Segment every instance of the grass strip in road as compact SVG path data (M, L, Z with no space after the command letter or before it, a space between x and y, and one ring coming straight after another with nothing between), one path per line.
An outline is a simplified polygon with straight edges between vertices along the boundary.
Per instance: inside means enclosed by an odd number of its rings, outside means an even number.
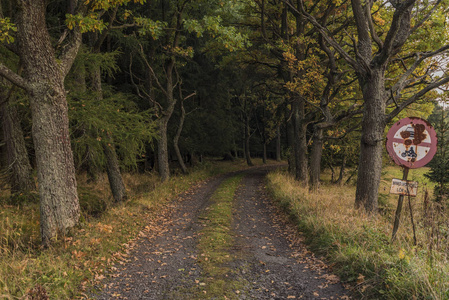
M204 226L200 233L198 248L200 254L198 262L202 269L204 274L201 282L199 282L202 294L198 296L206 299L217 298L234 299L239 291L243 287L242 283L235 279L229 266L233 259L230 248L233 244L233 237L231 228L234 200L236 191L242 179L243 175L238 175L228 179L223 182L211 197L212 204L209 206L200 218Z

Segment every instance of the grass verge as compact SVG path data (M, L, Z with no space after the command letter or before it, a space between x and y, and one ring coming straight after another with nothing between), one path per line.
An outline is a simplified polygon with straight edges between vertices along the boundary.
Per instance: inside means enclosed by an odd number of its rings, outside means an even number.
M440 246L435 242L436 227L431 235L431 228L437 226L442 230L443 223L429 225L429 219L422 213L417 213L418 199L414 204L418 243L413 246L413 237L406 204L404 208L399 235L395 243L390 243L392 221L390 213L374 217L366 215L354 209L355 188L351 186L321 185L319 192L314 193L299 185L294 179L282 172L275 172L268 175L268 188L276 202L290 217L304 235L305 240L311 250L324 256L342 280L353 284L355 296L365 299L449 299L449 267L446 247L447 239L444 234L439 234ZM387 207L395 207L389 201Z
M79 192L82 209L82 222L68 235L60 238L48 249L40 249L39 205L37 201L11 201L5 195L0 201L0 299L23 299L27 297L42 297L38 299L79 299L88 297L84 293L94 284L101 282L109 268L113 268L113 263L125 259L129 244L147 224L150 219L157 217L159 211L167 207L172 199L195 184L213 175L246 168L242 160L233 162L207 162L189 174L173 176L168 182L161 184L157 174L124 174L124 178L130 197L128 202L113 206L106 177L101 177L96 184L89 184L81 175L78 179Z

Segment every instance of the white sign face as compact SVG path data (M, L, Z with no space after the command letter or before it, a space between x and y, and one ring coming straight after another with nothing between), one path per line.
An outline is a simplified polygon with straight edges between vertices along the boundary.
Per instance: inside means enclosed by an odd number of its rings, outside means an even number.
M415 145L411 142L414 138L414 128L409 125L404 125L395 133L393 143L393 147L397 153L398 158L404 161L404 162L408 162L410 158L415 159L415 161L421 160L426 156L430 149L431 141L430 135L427 130L423 130L426 137L419 145ZM410 141L410 145L406 145L406 141ZM405 134L408 136L404 138ZM419 151L417 150L419 146Z
M397 179L393 179L390 191L391 194L396 194L408 196L416 197L417 194L418 182L413 181L409 181Z

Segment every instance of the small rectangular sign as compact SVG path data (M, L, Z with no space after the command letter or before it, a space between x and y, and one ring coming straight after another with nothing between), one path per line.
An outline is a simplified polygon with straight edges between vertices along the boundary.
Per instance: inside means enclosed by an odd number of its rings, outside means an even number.
M396 194L408 196L409 195L416 198L417 194L418 182L405 180L395 179L393 179L390 191L391 194Z

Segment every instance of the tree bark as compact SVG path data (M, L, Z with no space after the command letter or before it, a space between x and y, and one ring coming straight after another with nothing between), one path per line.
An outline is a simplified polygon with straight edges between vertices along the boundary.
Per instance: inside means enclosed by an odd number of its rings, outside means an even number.
M245 113L245 142L244 147L245 155L247 163L248 166L252 166L254 165L252 162L250 154L250 133L249 122L249 118Z
M306 125L304 121L304 102L299 99L295 99L292 104L293 114L293 121L294 141L293 145L294 149L295 172L295 176L296 180L301 181L307 184L308 177L307 164L307 150L306 129Z
M320 182L321 165L322 151L322 147L323 131L321 128L315 127L314 130L312 147L310 161L310 181L312 189L318 189Z
M163 183L168 180L170 176L170 173L168 159L168 150L167 127L169 118L165 117L159 118L159 126L158 131L159 129L158 152L159 174Z
M79 46L80 40L76 40L67 56L68 60L61 63L56 60L45 22L45 0L36 0L34 1L19 1L19 8L17 18L17 31L20 53L24 68L25 79L27 84L32 116L32 130L35 149L39 187L41 218L41 230L43 246L46 246L61 233L63 234L78 223L80 213L73 157L70 140L67 104L64 83L65 76L69 69Z
M276 161L280 162L282 160L281 153L281 135L280 124L278 124L276 130Z
M346 164L347 157L345 153L342 160L342 163L340 169L339 176L335 183L341 185L343 184L343 180L345 172Z
M9 101L8 96L3 92L0 107L0 114L2 121L2 126L4 141L5 139L9 182L11 186L11 194L22 193L28 193L36 188L32 175L32 168L29 160L22 129L20 123L20 119L16 107Z
M112 144L103 143L103 147L106 158L106 163L107 161L106 167L108 178L109 183L113 197L115 203L125 201L127 198L127 194L123 179L120 171L119 162L117 158L116 150Z
M182 100L181 98L180 103L181 114L177 131L173 140L174 149L180 166L183 173L183 174L187 174L187 168L185 164L178 145L179 139L183 128L185 117L185 109L183 103L183 98Z
M386 124L385 119L385 110L386 106L383 98L384 86L384 70L380 69L372 69L371 74L365 81L362 77L360 84L365 102L362 123L362 132L358 174L355 205L356 208L364 207L367 212L376 212L378 205L378 190L380 181L382 165L383 135Z
M288 172L293 175L295 172L295 168L294 149L294 132L293 128L294 126L293 121L293 117L291 117L287 122L287 134L288 154Z
M267 164L267 146L265 141L263 144L263 164Z

